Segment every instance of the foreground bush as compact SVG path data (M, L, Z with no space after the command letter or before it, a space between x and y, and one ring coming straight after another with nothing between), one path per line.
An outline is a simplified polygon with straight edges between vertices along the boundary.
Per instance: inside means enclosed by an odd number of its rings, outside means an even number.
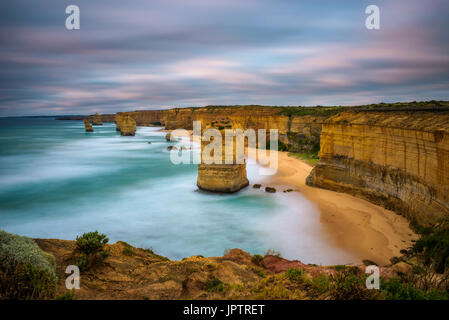
M424 265L431 266L437 273L442 274L449 271L449 219L446 219L433 228L429 230L417 241L413 247L413 252L419 256L423 261Z
M81 271L87 271L90 267L96 263L102 262L110 253L104 249L109 240L104 234L101 234L97 231L85 233L83 235L76 238L76 250L81 254L77 261L77 264Z
M53 298L55 293L57 280L55 269L55 260L53 256L41 250L32 239L0 231L0 298L5 299L40 299Z

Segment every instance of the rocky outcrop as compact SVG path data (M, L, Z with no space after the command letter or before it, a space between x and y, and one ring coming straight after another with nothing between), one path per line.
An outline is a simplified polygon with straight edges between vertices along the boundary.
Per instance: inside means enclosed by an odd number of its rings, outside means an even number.
M231 193L236 192L249 185L249 182L246 175L246 164L198 164L198 173L197 184L200 189L215 192Z
M84 119L85 131L88 132L93 132L94 130L92 126L88 120L89 119Z
M136 123L134 119L129 115L123 114L117 114L115 121L116 121L116 130L121 132L122 137L123 136L133 136L135 135L136 127Z
M404 215L411 221L424 225L429 225L449 215L449 111L398 111L394 112L366 111L364 112L343 112L327 120L323 125L321 136L320 160L307 179L307 184L356 195Z
M125 114L121 113L117 113L115 116L114 120L116 127L116 131L120 132L120 125L123 120L124 120L125 116Z
M302 299L342 299L332 293L332 285L322 286L322 282L336 284L334 277L338 275L344 276L344 270L352 269L351 275L365 275L365 266L321 266L306 264L298 260L287 260L277 254L253 255L236 248L228 251L222 256L214 257L192 256L178 261L169 259L159 255L148 249L137 248L120 241L114 244L107 244L106 249L109 253L107 258L81 274L80 289L74 290L70 296L77 300L87 300L91 299L104 300L127 299L141 300L168 299L186 300L193 299L232 299L236 300L245 299ZM75 241L52 239L34 239L40 249L55 257L58 280L55 298L67 297L70 292L66 287L66 266L77 264L76 246ZM381 275L386 278L397 276L394 266L379 267ZM361 286L359 290L376 293L379 290L368 290ZM360 296L350 296L346 299L360 299ZM383 296L376 296L377 300ZM354 282L354 277L349 278ZM364 284L364 280L359 282Z
M90 118L90 121L92 125L103 125L103 122L101 117L97 112L95 115Z
M225 164L226 152L224 134L224 130L221 130L222 138L222 163L210 163L214 155L212 151L211 155L203 153L204 149L210 142L201 141L201 148L202 153L201 160L201 164L198 165L198 173L197 184L200 189L215 192L231 193L236 192L249 185L249 182L247 178L246 167L246 163L238 163L236 158L235 137L234 140L234 148L232 151L233 164Z

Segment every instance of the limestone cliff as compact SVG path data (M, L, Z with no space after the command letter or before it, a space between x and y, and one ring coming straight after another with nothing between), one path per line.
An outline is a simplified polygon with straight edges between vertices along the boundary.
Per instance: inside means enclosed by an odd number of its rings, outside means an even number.
M193 121L201 121L203 128L207 126L217 126L218 121L222 124L222 128L231 128L235 129L239 128L245 130L249 128L256 130L261 129L278 129L281 148L281 150L286 150L299 152L308 151L314 148L318 149L321 129L321 124L331 115L339 110L335 108L326 108L322 107L316 108L284 107L250 106L210 106L198 108L177 108L166 110L156 110L125 112L122 114L129 114L136 122L138 126L165 126L166 129L171 130L181 128L189 130L192 129Z
M122 137L123 136L133 136L135 135L136 127L136 122L130 115L118 114L116 117L116 130L121 132Z
M95 115L90 118L90 121L92 125L101 125L103 124L101 116L97 113Z
M307 184L360 196L406 216L410 220L423 225L428 225L449 214L449 111L385 111L344 112L330 118L323 124L321 136L320 160L307 179Z
M94 131L92 126L88 120L89 119L84 119L85 131L88 132L92 132Z

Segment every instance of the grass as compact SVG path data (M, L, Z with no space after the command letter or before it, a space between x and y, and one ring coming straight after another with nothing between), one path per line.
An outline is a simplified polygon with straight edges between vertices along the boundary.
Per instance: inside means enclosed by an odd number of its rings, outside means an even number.
M314 166L319 162L319 158L316 154L312 153L295 153L291 152L287 155L293 158L299 159L313 166Z

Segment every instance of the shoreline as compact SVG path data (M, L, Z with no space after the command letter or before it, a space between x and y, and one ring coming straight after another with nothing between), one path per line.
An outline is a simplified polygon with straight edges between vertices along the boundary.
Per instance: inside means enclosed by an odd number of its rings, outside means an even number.
M303 160L288 156L288 152L278 151L278 170L274 176L264 176L264 183L278 189L292 188L295 192L300 192L305 198L315 205L320 214L320 221L326 241L332 246L345 251L358 259L358 261L351 261L352 264L360 264L364 260L369 260L381 265L386 265L390 263L390 258L400 255L400 249L406 249L414 244L411 240L417 240L419 236L411 230L407 219L394 212L371 203L366 200L347 194L309 186L304 182L314 167ZM250 181L249 188L258 181ZM191 129L189 133L191 142L193 138ZM172 130L161 129L162 132L171 132Z
M363 199L352 196L348 194L307 186L304 181L314 167L298 158L289 157L287 152L278 152L279 165L277 173L268 179L270 185L293 187L294 190L299 192L315 205L320 212L320 220L328 239L333 245L350 253L360 260L353 263L358 263L365 259L373 261L380 265L390 264L390 258L400 255L400 250L412 246L412 241L419 238L410 228L408 220L394 212L373 204Z

